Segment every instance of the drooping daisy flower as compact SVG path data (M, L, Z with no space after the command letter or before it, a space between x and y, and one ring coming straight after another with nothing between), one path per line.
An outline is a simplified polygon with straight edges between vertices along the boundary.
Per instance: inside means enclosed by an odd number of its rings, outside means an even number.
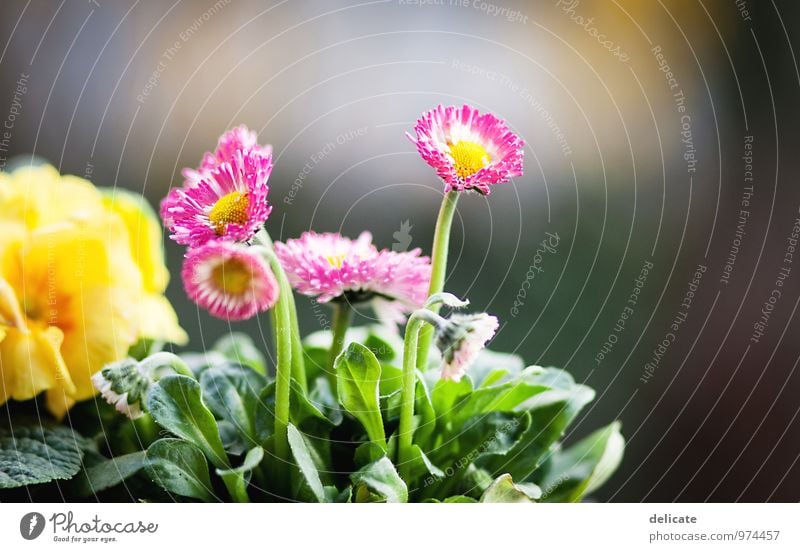
M272 210L267 201L269 189L267 182L272 169L272 159L267 147L253 146L237 137L230 137L225 142L221 141L215 157L207 154L199 171L195 171L182 188L173 188L162 203L161 214L165 224L170 230L172 239L184 245L199 246L213 240L248 241L263 225Z
M492 185L507 182L510 178L521 176L523 171L523 140L510 131L505 122L488 113L480 114L477 109L467 105L461 106L440 106L423 114L415 126L416 138L407 133L425 161L434 168L445 184L445 192L472 190L488 195Z
M275 251L293 287L302 294L317 297L318 302L323 303L339 298L354 303L376 298L381 299L381 307L386 313L387 301L403 312L418 308L425 301L431 270L428 258L419 256L421 252L418 248L407 252L379 251L372 243L372 235L364 231L355 241L335 233L324 233L306 232L298 239L275 244Z
M498 321L496 317L483 313L475 314L453 314L436 327L436 343L442 354L442 378L455 381L459 381L485 345L494 335L498 327Z
M227 242L216 242L212 241L201 247L190 249L186 256L182 272L182 277L187 294L192 300L218 318L235 321L247 319L274 306L278 298L279 287L275 276L264 258L252 249Z

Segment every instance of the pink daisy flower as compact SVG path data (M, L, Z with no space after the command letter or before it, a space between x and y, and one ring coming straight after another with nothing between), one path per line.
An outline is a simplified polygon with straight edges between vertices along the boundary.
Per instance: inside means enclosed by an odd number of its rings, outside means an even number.
M221 164L232 160L236 152L251 153L265 157L271 157L273 148L269 145L259 145L257 141L257 134L244 125L240 125L222 134L218 140L217 148L214 153L209 152L205 153L198 169L184 168L182 172L185 179L185 186L189 187L199 182L208 172L213 170Z
M238 149L230 153L230 157L211 168L198 171L198 180L180 188L173 188L162 202L161 213L165 225L170 230L172 239L184 245L199 246L212 240L245 241L250 240L263 225L272 210L266 199L269 191L267 181L272 169L272 157L264 154L260 149Z
M220 241L208 243L200 247L191 249L187 252L182 271L182 277L187 294L193 301L210 312L213 316L230 321L247 319L274 306L278 298L279 288L276 278L264 258L253 250L243 246Z
M442 368L441 375L443 379L459 381L485 345L494 335L498 327L498 321L496 317L483 313L475 314L453 314L436 328L436 343L442 354Z
M510 131L505 122L490 114L480 114L478 110L468 105L461 106L440 106L423 114L415 126L416 138L407 133L425 161L434 168L445 184L445 192L472 190L488 195L492 185L507 182L510 178L521 176L523 172L523 140Z
M299 292L308 296L316 296L319 302L323 303L339 298L355 303L377 298L383 319L396 317L398 311L406 312L420 307L426 299L431 271L429 258L420 256L420 249L404 252L394 252L386 249L379 251L372 243L372 235L364 231L355 241L334 233L305 232L300 238L275 244L275 251L293 287Z

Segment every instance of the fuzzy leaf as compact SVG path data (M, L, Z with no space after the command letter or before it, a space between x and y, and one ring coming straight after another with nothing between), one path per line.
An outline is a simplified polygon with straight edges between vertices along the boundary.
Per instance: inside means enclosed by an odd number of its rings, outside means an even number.
M347 348L335 361L339 400L343 407L363 425L371 441L386 449L386 441L379 403L379 385L381 374L381 367L375 355L366 346L353 342Z
M86 469L80 482L79 493L86 496L114 487L141 470L146 465L146 451L139 451L105 460Z
M66 427L57 426L49 427L33 425L17 427L12 430L0 428L0 488L12 488L57 480L69 479L80 471L84 450L92 445L86 439Z
M200 384L190 377L179 375L169 375L161 379L150 389L147 399L147 407L156 422L167 430L199 447L210 461L218 468L227 468L227 458L214 417L202 401Z
M539 485L544 489L543 500L549 502L576 502L584 495L600 487L613 473L619 465L622 459L625 443L620 431L620 422L615 422L593 433L566 450L558 451L552 456L547 474Z
M499 477L486 489L481 498L480 502L489 503L532 503L540 494L539 488L532 484L526 484L518 485L513 482L511 475L504 474Z
M209 478L208 467L204 454L198 447L189 442L178 439L169 438L156 441L148 448L145 470L150 479L169 493L192 498L207 502L215 500Z
M356 502L408 502L408 491L406 485L400 477L391 461L385 456L380 459L351 474L350 478L355 487Z
M256 430L255 418L258 407L259 394L266 385L266 378L253 370L244 366L228 365L227 366L213 367L204 370L200 378L200 382L203 398L211 411L218 417L232 424L239 432L248 447L256 446L259 442Z
M291 450L301 474L316 499L317 502L327 502L327 497L325 491L315 464L312 457L312 453L301 434L294 425L289 424L288 429L288 439Z

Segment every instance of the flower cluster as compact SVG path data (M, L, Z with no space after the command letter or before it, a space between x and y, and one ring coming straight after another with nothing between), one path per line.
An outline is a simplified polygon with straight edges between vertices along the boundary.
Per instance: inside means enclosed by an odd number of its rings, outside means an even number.
M77 401L92 397L96 392L89 377L108 363L122 358L137 340L147 338L183 344L187 339L169 302L163 296L169 277L163 258L160 224L143 199L122 190L100 190L87 181L73 176L62 176L51 166L32 166L0 174L0 253L0 405L9 399L26 400L46 391L46 407L59 418Z
M269 190L267 183L272 169L271 147L258 145L256 134L243 125L224 133L220 138L215 152L206 152L198 169L185 168L183 174L185 179L183 187L172 189L161 205L161 215L174 241L189 246L182 272L184 286L190 298L213 315L226 320L242 320L269 309L276 304L279 292L278 283L266 260L247 246L263 226L271 211L267 198Z
M0 490L52 484L55 479L79 477L64 490L102 498L124 486L124 500L139 492L149 500L265 500L335 502L499 502L576 501L605 481L621 460L624 441L615 422L565 449L558 439L593 394L560 369L527 366L520 357L484 350L499 328L497 318L484 312L439 314L440 309L462 309L470 302L445 291L449 236L458 198L469 190L488 195L492 186L522 174L523 142L500 120L471 107L437 107L417 121L415 144L446 186L429 258L419 248L402 253L378 248L366 230L353 240L338 233L305 232L297 238L273 243L265 226L272 209L268 199L273 150L258 143L256 134L243 125L225 132L195 168L184 169L182 186L171 190L161 204L161 217L173 240L186 247L181 274L188 297L215 317L230 321L244 320L270 310L274 349L271 363L246 334L231 333L201 353L159 351L161 341L183 344L187 339L164 295L169 276L163 261L161 225L144 200L122 191L104 193L82 179L60 175L51 167L26 168L0 177L0 405L11 399L26 400L44 392L48 409L59 418L77 401L97 394L123 416L112 416L109 406L98 403L71 412L70 427L18 427L10 434L0 426L0 448L14 451L0 467ZM333 307L330 327L302 339L294 292ZM369 305L383 323L351 328L356 305ZM97 446L79 433L94 434L99 423L105 433ZM40 455L47 448L48 463L25 461Z
M162 217L174 240L189 247L182 272L184 286L190 298L213 315L228 320L243 320L273 307L278 299L278 284L272 270L261 254L247 246L262 228L272 209L267 200L269 188L267 183L272 167L271 146L259 146L254 132L241 125L223 134L214 153L206 153L198 169L184 169L184 186L171 190L161 207ZM382 320L389 322L402 322L403 314L419 307L425 300L430 279L430 262L419 249L401 253L377 249L371 242L371 235L365 231L355 242L337 233L320 234L308 231L298 239L275 244L275 252L293 287L302 294L316 297L322 303L337 299L349 302L371 301Z

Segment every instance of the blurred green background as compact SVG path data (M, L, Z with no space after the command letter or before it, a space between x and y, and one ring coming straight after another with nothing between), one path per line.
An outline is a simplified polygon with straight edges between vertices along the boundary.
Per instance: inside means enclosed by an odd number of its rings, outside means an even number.
M490 2L481 0L251 2L238 0L144 2L8 0L0 4L0 108L9 136L2 155L27 162L31 153L101 186L118 186L143 193L154 206L181 179L180 168L195 165L225 129L244 122L276 150L270 197L274 209L267 226L275 239L294 237L305 230L340 231L351 236L370 228L379 247L429 249L443 187L404 135L422 112L438 104L470 103L504 118L526 141L526 175L483 196L462 197L453 231L448 290L499 316L503 325L492 348L520 353L529 363L562 366L599 391L597 399L573 430L576 437L619 417L630 445L620 471L595 498L619 501L797 501L800 497L800 465L798 300L800 267L792 267L762 338L750 341L784 259L800 201L797 178L800 11L794 1L652 0ZM176 276L168 291L198 351L228 331L247 331L267 349L267 329L259 321L230 325L212 318L187 301ZM303 329L320 329L310 301L300 299ZM178 275L183 249L170 242L166 247L172 274ZM683 303L698 265L706 267L687 310ZM687 315L662 355L658 350L680 312ZM644 267L652 263L634 306L627 302ZM546 233L558 234L557 246L536 257ZM741 201L752 183L752 198L745 210ZM517 296L526 278L531 284L526 297Z

